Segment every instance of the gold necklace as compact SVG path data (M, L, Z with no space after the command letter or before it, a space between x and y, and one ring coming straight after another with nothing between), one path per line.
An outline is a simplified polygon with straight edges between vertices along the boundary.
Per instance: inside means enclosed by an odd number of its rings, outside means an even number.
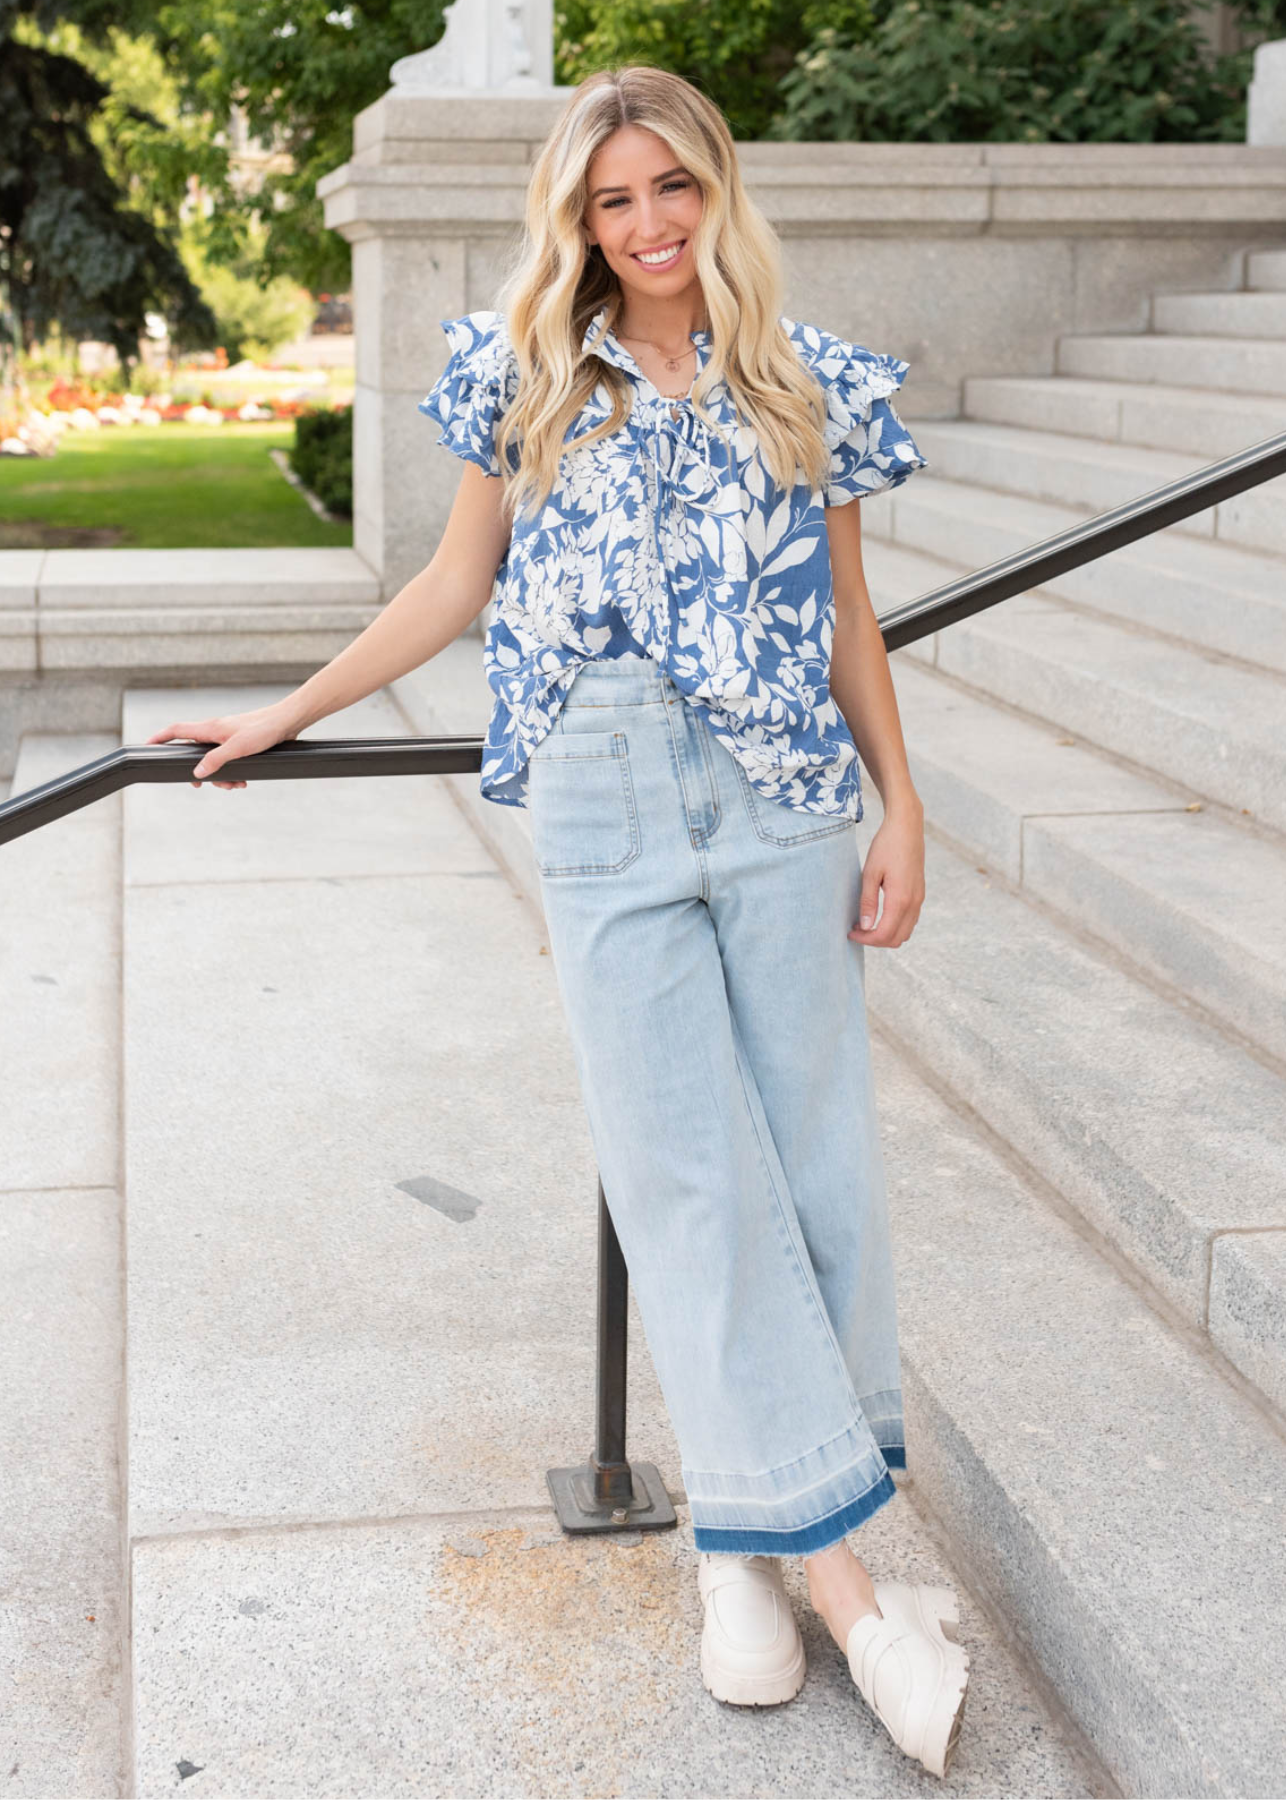
M665 352L662 347L649 340L618 332L615 335L627 342L633 341L647 344L663 357L666 369L675 372L679 371L683 361L687 356L696 354L696 346L692 344L687 351L672 356Z

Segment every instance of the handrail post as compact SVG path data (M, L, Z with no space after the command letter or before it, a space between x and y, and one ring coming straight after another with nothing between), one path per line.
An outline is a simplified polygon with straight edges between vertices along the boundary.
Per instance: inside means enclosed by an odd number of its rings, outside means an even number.
M546 1479L561 1526L570 1533L603 1533L677 1526L677 1515L654 1463L627 1461L625 1449L627 1401L628 1270L611 1217L600 1174L598 1185L598 1244L596 1430L595 1446L586 1464L547 1470Z

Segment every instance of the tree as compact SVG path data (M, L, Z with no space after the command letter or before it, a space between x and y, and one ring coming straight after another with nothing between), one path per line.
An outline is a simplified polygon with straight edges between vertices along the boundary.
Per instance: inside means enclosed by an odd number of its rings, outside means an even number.
M216 315L219 340L233 363L244 357L265 358L306 331L315 316L316 306L308 290L286 275L263 279L264 228L260 222L252 222L242 254L234 261L216 261L211 253L204 221L193 219L185 223L181 246L186 263Z
M163 229L181 219L175 244L187 270L215 316L217 340L234 362L244 355L266 356L307 329L315 311L309 291L287 276L269 277L263 265L265 230L259 218L245 218L233 207L228 132L207 114L183 108L179 84L152 37L132 37L113 27L107 44L91 44L77 26L64 24L45 36L46 47L72 55L107 85L108 96L90 131L108 170L132 205Z
M256 213L262 221L265 277L288 275L315 291L347 289L352 265L347 241L324 227L322 204L314 192L317 179L351 157L353 116L388 90L391 63L436 42L443 30L444 0L228 0L171 0L155 9L153 25L159 47L191 107L225 120L239 107L252 138L288 154L291 167L266 171L261 188L237 192L221 189L219 205L236 231L245 230Z
M184 265L175 242L176 216L166 220L166 181L173 190L175 171L164 177L162 164L141 209L131 203L125 170L131 133L163 140L163 123L126 98L112 98L109 88L84 62L45 41L58 27L75 26L87 45L106 45L113 23L125 23L131 1L109 13L102 0L0 0L0 275L11 339L28 350L56 326L72 338L92 338L113 344L124 368L132 367L149 310L163 314L175 342L191 348L215 342L215 318ZM95 126L110 105L117 122L116 150L109 154L95 140Z

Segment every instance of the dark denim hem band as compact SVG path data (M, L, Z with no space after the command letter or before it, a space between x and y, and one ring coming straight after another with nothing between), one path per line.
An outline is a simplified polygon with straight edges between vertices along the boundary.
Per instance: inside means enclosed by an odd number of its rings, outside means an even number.
M897 1494L897 1488L887 1471L874 1486L825 1518L792 1530L772 1531L763 1529L692 1526L696 1550L747 1555L807 1555L827 1547L854 1530ZM891 1446L882 1452L889 1467L905 1467L905 1449Z

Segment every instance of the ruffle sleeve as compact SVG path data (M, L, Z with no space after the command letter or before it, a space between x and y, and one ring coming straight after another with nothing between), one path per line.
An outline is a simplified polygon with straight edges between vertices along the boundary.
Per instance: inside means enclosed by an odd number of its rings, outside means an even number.
M447 363L426 397L418 403L418 410L437 422L441 429L437 442L463 459L477 464L493 477L503 474L495 449L495 432L516 393L518 370L503 312L486 309L439 321L447 337L450 354ZM510 446L510 464L516 468L517 450Z
M831 453L829 476L823 487L824 505L834 506L899 485L907 476L928 463L888 398L901 387L910 365L894 355L875 352L814 326L794 325L791 334L802 357L824 388L828 417L822 433Z

